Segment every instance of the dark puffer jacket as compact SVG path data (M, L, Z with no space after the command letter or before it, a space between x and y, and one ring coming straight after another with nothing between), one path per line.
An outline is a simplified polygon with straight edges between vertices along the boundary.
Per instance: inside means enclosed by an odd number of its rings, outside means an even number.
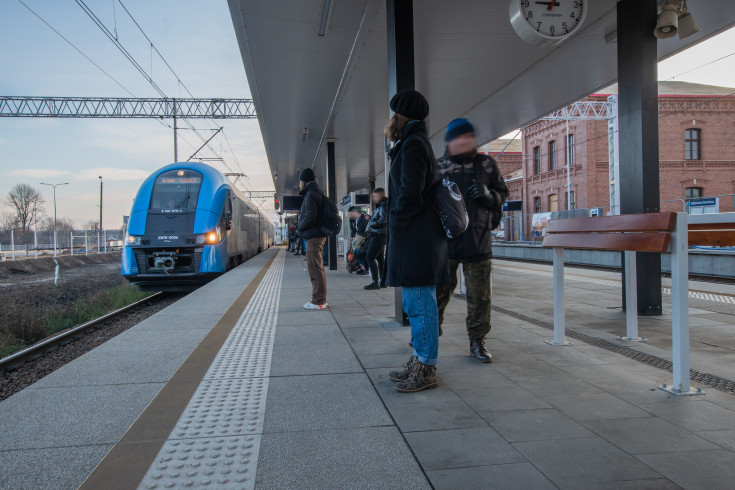
M297 229L299 237L306 239L322 237L326 236L321 229L321 221L323 210L323 193L316 182L313 181L306 184L299 194L304 196L299 216Z
M387 210L388 200L385 196L377 205L371 217L366 231L368 236L377 235L387 235Z
M508 190L495 161L491 156L473 152L469 154L449 156L446 152L439 160L438 164L440 173L456 183L461 190L467 209L470 220L467 230L457 238L449 240L449 258L470 261L478 261L492 257L492 230L496 228L502 216L502 207L508 196ZM473 199L468 190L474 184L485 185L490 192L490 198Z
M427 135L426 123L421 120L407 124L403 131L402 138L390 152L391 161L388 209L387 284L393 287L410 287L443 284L449 282L449 275L447 240L437 213L428 200L427 194L437 181L437 167Z

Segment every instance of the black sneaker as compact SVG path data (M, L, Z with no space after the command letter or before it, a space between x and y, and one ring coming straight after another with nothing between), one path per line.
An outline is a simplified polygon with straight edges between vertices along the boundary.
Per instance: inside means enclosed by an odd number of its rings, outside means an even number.
M382 283L380 284L380 288L387 288L388 286L386 284Z
M379 285L378 284L373 282L368 285L364 286L364 289L367 290L376 290L381 289Z

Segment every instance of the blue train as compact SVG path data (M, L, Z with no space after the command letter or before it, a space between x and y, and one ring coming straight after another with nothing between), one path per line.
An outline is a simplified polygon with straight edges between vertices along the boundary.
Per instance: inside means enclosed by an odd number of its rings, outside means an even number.
M230 183L222 173L207 165L199 163L174 163L161 168L146 179L137 193L131 212L122 255L122 275L143 290L184 291L199 286L266 249L274 243L275 228L273 223L238 191Z

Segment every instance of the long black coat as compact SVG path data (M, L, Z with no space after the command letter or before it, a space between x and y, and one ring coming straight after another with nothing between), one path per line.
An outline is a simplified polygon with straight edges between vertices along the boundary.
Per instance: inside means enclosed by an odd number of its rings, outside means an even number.
M297 228L299 237L307 239L327 236L321 230L321 221L323 210L323 193L315 181L306 184L304 188L300 192L304 197L298 219Z
M403 137L389 153L392 160L389 178L387 276L387 285L394 287L411 287L449 283L450 278L448 260L447 240L436 211L427 199L427 193L437 181L437 167L428 138L426 126L423 121L408 124L403 131Z

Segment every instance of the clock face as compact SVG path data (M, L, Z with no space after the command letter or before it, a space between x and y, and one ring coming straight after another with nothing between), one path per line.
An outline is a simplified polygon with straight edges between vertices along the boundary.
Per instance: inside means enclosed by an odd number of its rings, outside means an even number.
M576 32L585 19L587 11L587 0L511 0L510 8L511 22L517 33L527 42L538 45L550 45L558 43Z

